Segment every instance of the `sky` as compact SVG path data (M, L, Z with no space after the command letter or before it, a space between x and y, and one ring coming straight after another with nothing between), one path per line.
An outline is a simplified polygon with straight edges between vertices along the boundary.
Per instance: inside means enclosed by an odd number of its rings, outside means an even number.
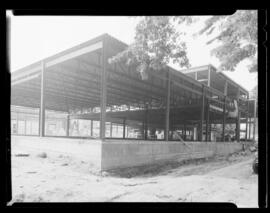
M140 18L121 16L75 16L71 17L63 16L14 16L8 11L8 15L10 18L10 36L9 40L10 54L10 68L11 72L52 55L91 39L102 34L107 33L128 44L133 42L135 34L135 28ZM220 62L215 57L211 56L210 52L213 46L206 45L206 41L210 38L206 36L194 37L191 35L202 26L206 17L201 17L197 24L190 26L181 26L181 30L188 31L184 38L187 45L187 54L192 67L211 64L217 67ZM257 85L257 74L250 74L247 69L245 63L241 63L233 73L229 71L224 73L246 89L250 91L253 87ZM181 68L175 65L169 64L175 69L180 70Z

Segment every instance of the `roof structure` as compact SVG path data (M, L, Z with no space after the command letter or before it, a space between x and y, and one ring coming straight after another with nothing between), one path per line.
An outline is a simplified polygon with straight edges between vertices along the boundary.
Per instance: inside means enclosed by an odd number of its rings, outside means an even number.
M93 112L94 108L99 108L101 113L107 111L107 118L111 119L127 118L125 119L141 121L144 120L147 113L149 122L168 126L168 122L175 125L180 122L195 122L201 120L202 116L207 117L207 112L201 112L202 106L211 105L216 106L212 110L212 119L222 121L224 102L226 110L234 110L233 100L242 97L245 102L248 93L245 89L221 73L216 72L216 69L212 65L208 65L190 69L180 72L168 66L162 70L148 70L148 79L142 80L140 75L134 66L128 66L124 63L119 63L109 64L108 59L127 48L126 44L107 34L104 34L91 40L15 71L11 73L11 104L35 108L40 108L44 100L44 108L48 110L62 111L70 113L75 110L90 108L92 112L87 114L75 115L74 116L81 119L88 118L98 119L99 113ZM210 71L206 77L210 83L206 83L197 78L192 77L193 74L200 75L205 79L204 72ZM124 105L127 106L128 110L122 111L114 110ZM172 110L169 116L168 106ZM163 122L165 118L170 120ZM226 120L230 123L230 118Z

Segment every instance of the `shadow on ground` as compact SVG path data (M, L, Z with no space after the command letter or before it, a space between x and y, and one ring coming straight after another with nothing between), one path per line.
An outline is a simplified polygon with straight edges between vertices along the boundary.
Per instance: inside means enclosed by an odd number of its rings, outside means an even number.
M194 159L178 161L170 161L154 164L156 165L150 165L138 166L130 168L124 168L111 170L106 172L102 172L102 176L108 176L128 178L137 177L150 177L160 175L166 175L170 173L174 173L174 170L182 166L181 172L176 173L177 176L187 176L195 173L201 175L218 168L225 167L230 164L234 162L243 160L247 156L252 155L252 153L248 150L237 152L238 153L233 153L227 156L215 156L207 158Z

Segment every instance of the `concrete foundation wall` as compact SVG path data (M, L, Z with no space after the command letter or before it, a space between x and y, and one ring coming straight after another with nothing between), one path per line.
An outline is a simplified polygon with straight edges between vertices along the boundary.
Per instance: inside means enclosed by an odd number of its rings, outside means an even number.
M110 140L102 143L102 158L101 169L106 170L136 166L152 164L164 161L179 161L187 159L192 159L210 157L214 155L227 155L233 153L242 149L242 143L224 142L170 142L148 141L124 141Z
M69 156L73 159L82 160L88 163L95 170L108 170L118 168L122 168L143 165L152 164L165 161L180 161L186 159L190 159L210 157L216 154L219 155L227 155L242 149L242 143L224 142L180 142L140 141L136 140L132 141L128 140L109 140L105 142L101 142L101 140L65 138L43 137L43 138L32 136L11 136L11 154L22 153L26 152L33 156L45 151L49 157L52 156L58 157L60 155Z

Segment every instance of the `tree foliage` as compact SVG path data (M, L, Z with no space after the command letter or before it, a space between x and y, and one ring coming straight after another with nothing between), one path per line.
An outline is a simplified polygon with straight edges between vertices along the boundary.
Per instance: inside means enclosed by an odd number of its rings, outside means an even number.
M208 35L212 34L218 26L220 31L216 37L208 42L208 44L217 41L221 44L216 47L210 52L219 59L221 63L219 68L222 70L227 70L234 71L236 66L242 61L246 59L250 59L250 64L248 68L250 72L256 72L257 70L257 11L253 10L240 10L232 15L228 16L214 16L206 20L205 25L203 29L199 31L198 35L204 34Z
M158 70L163 69L171 60L176 63L181 67L189 67L189 61L186 54L186 47L185 43L181 41L181 35L175 29L171 21L176 21L179 23L187 22L191 22L190 18L181 17L159 16L146 16L148 17L143 17L137 25L135 31L136 34L134 43L130 45L127 49L122 52L111 58L109 62L112 63L123 61L129 66L134 65L139 73L140 72L143 78L147 78L147 72L149 69Z

